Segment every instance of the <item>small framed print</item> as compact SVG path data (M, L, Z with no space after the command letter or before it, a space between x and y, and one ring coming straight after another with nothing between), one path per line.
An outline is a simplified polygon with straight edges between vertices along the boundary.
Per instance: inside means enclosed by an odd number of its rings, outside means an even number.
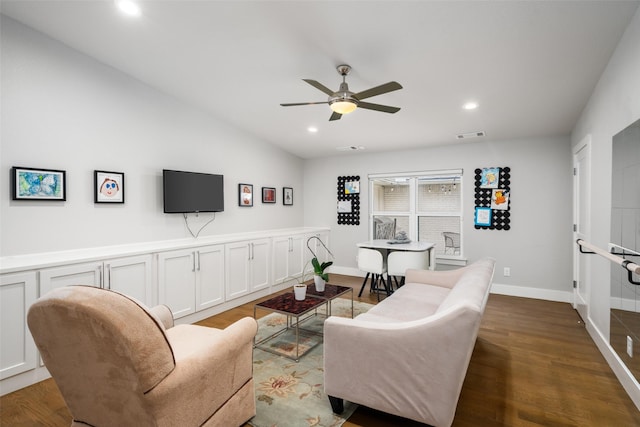
M276 189L271 187L262 187L262 203L276 203Z
M54 201L66 201L66 171L21 167L12 167L10 179L12 199L17 200Z
M347 194L359 194L359 181L348 181L346 182L345 183L345 189L344 193Z
M474 224L478 226L491 226L492 216L492 212L491 208L485 207L476 207L475 210L474 220Z
M240 183L238 189L238 200L239 206L244 207L253 207L253 184L244 184Z
M284 205L288 206L293 205L293 189L289 187L283 187L283 205Z
M94 203L124 203L125 199L124 197L125 193L124 182L124 173L120 172L113 172L94 170Z
M498 188L499 184L500 168L495 167L493 168L483 168L481 172L480 183L480 188Z
M338 213L351 213L352 211L352 203L351 199L346 201L338 201L337 210Z

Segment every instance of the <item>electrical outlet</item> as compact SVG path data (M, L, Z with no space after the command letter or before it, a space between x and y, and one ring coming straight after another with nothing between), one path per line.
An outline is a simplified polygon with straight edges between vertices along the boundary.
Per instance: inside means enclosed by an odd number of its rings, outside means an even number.
M630 356L628 357L633 357L633 339L629 336L627 336L627 354Z
M505 267L503 273L504 277L509 277L510 275L510 269L509 267Z

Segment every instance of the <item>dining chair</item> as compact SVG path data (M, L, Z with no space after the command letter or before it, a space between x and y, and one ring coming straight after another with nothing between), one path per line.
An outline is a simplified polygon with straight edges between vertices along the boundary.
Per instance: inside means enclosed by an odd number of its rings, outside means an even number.
M389 280L389 287L391 287L391 277L395 281L397 288L404 284L406 269L414 269L427 270L429 267L429 251L403 251L399 250L390 252L387 258L387 273ZM397 277L401 277L400 283L397 281Z
M445 254L449 253L455 255L460 253L460 233L454 232L443 232L442 234L444 238L445 244Z
M366 275L359 293L357 297L361 297L363 291L370 276L371 276L370 288L371 292L376 292L379 300L379 292L384 291L388 296L390 293L389 289L383 275L387 273L387 265L386 260L382 253L379 250L366 248L358 248L358 267L361 271L366 272Z

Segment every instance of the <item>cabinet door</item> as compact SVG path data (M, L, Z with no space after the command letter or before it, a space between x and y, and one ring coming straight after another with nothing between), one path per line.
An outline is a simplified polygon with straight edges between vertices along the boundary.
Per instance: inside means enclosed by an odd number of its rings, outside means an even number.
M35 301L37 296L36 272L26 272L24 273L8 274L0 276L0 380L33 369L37 368L37 350L27 325L26 317L28 309Z
M285 282L289 276L288 258L291 246L291 241L289 237L279 237L273 239L273 262L274 284L279 284Z
M55 288L72 285L84 285L100 287L102 284L103 266L102 262L75 264L58 267L49 268L40 270L40 296L44 295L48 292Z
M226 300L230 300L250 293L250 270L249 270L251 251L249 242L239 242L225 245L225 288Z
M144 255L110 260L104 262L104 287L124 294L132 297L148 306L153 305L152 294L151 255Z
M194 253L192 249L167 252L158 254L158 293L159 303L167 305L172 311L174 318L178 318L195 312L195 285L196 269Z
M329 248L329 232L320 232L312 234L306 236L306 240L311 239L308 244L311 249L317 255L319 262L333 261L333 258L321 243L316 239L311 237L316 237L322 241L327 248ZM307 248L305 242L305 262L309 261L313 258L313 254Z
M279 284L292 279L302 276L305 259L304 252L306 249L306 240L303 235L292 235L294 236L280 237L273 239L273 256L274 284Z
M196 249L196 269L197 273L196 280L196 309L200 310L211 307L224 302L225 276L225 249L224 245L218 245L206 247Z
M270 287L270 277L269 273L271 244L270 246L270 239L259 239L251 241L251 255L250 266L251 274L250 276L251 282L250 290L255 291Z

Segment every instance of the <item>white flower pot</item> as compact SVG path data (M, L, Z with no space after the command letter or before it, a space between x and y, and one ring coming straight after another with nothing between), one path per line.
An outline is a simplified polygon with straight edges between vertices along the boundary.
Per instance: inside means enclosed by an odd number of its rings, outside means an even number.
M305 285L294 285L294 293L295 299L301 301L305 299L307 286Z
M314 279L315 287L316 291L320 292L324 292L325 288L325 280L321 278L322 277L318 275L314 275Z

